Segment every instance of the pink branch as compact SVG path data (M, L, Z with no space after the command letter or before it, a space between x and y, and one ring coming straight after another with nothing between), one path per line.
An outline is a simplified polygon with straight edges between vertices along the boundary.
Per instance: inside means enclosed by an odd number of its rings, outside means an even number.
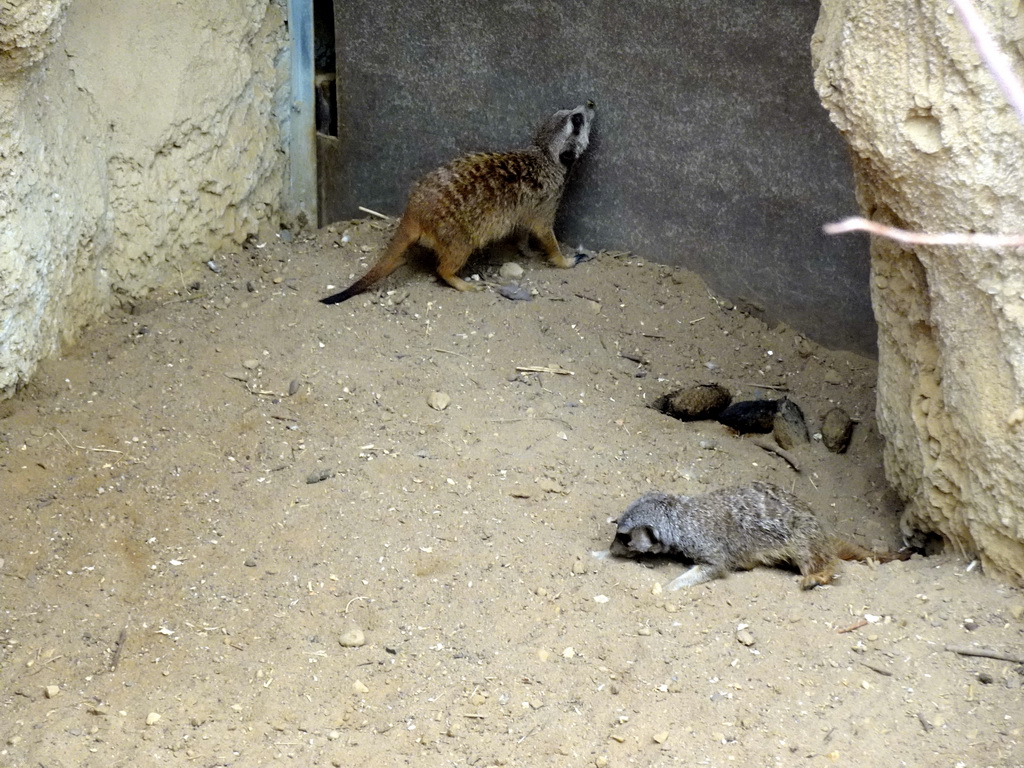
M823 229L826 234L833 235L861 231L903 243L927 245L971 245L990 248L1024 247L1024 234L1016 235L1005 235L978 233L948 233L934 234L913 232L877 223L861 217L851 217L838 222L824 225Z
M1024 124L1024 88L1014 74L1010 58L995 43L982 17L969 0L950 0L956 7L966 28L974 40L979 53L986 64L1010 105L1014 108L1020 120Z

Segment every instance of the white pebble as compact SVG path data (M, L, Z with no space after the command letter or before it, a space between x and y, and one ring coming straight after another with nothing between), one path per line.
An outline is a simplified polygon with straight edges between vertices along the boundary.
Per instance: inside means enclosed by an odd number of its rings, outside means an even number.
M446 409L452 400L449 395L443 392L433 392L428 396L427 401L428 405L435 410L441 411Z
M507 279L517 279L522 277L524 273L523 269L517 262L505 262L500 268L499 273L502 278Z
M753 646L755 643L755 639L749 631L745 629L741 629L736 634L737 641L746 646Z
M344 647L361 647L366 643L364 632L360 629L354 628L343 633L339 638L339 643Z

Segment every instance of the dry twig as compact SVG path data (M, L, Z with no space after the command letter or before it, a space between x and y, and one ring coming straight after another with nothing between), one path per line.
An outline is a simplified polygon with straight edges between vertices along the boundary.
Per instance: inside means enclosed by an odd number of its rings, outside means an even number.
M565 369L558 366L554 367L540 366L516 366L515 370L519 372L538 373L546 373L562 375L575 375L574 372Z
M362 206L358 206L358 210L370 215L381 219L387 221L392 221L393 217L383 214L371 209Z
M848 633L865 626L869 623L867 620L863 619L847 627L837 630L836 634L841 634Z
M987 658L1015 663L1024 664L1024 656L1016 655L999 651L994 649L984 648L976 648L960 646L947 645L945 650L964 656Z
M774 445L766 440L761 438L752 438L753 444L765 451L776 455L785 461L797 472L801 471L799 464L792 454L778 446Z

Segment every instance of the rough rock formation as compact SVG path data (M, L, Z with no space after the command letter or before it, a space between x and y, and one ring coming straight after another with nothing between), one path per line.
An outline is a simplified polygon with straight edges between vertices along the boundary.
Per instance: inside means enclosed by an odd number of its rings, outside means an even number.
M878 417L887 442L885 458L888 478L906 502L904 530L940 534L966 555L978 555L987 571L1024 583L1024 249L904 246L876 238L871 245L873 302L879 326ZM914 0L825 0L812 45L817 92L852 149L858 198L863 214L880 222L920 231L1024 232L1024 129L1011 111L957 16L947 3L921 3ZM1019 4L980 0L976 2L1001 46L1012 56L1018 75L1024 75L1024 13Z
M220 248L241 241L271 219L280 204L284 167L281 123L287 115L282 56L286 31L281 3L262 0L234 0L214 6L194 0L159 5L99 0L0 0L0 398L28 380L37 363L121 298L141 295L178 272L193 273Z

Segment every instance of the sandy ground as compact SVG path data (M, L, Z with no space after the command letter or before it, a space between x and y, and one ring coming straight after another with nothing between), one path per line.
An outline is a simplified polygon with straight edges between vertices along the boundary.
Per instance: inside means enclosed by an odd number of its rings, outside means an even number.
M660 590L684 565L591 558L611 541L614 519L632 499L651 488L690 493L762 479L795 491L849 539L878 548L899 547L898 504L885 487L874 419L872 361L819 348L785 328L773 329L711 297L698 278L624 254L603 254L569 272L517 254L535 301L509 301L496 293L458 294L419 269L405 267L374 292L333 308L315 300L363 271L387 235L387 224L363 222L247 248L202 276L101 322L14 400L0 405L0 598L0 768L27 766L778 766L1024 766L1024 665L956 654L946 646L983 647L1024 657L1024 592L996 583L951 554L880 566L848 562L836 585L803 592L793 571L761 568L677 593ZM813 431L835 403L859 419L848 454L831 454L818 441L796 452L801 471L717 424L677 422L647 406L676 385L720 381L744 398L787 394L803 407ZM490 283L508 252L473 262ZM517 372L517 366L562 367L573 375ZM427 404L434 392L451 398L444 411Z

